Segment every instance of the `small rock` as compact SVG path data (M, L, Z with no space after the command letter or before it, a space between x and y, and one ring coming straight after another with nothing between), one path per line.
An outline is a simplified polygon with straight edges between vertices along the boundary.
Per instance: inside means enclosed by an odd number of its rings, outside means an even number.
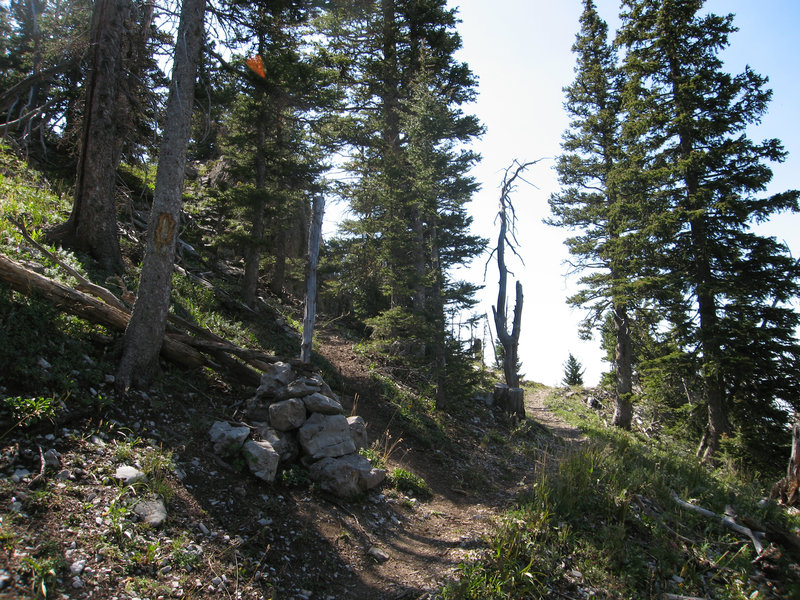
M12 475L11 478L14 483L18 483L31 474L27 469L21 468L16 470Z
M146 475L138 469L129 465L122 465L116 469L115 476L116 478L121 480L125 485L129 485L146 480Z
M366 448L368 445L368 439L365 420L360 416L351 416L347 418L350 435L355 445L356 449Z
M274 482L280 460L280 456L268 441L259 441L249 440L244 445L242 451L250 471L257 477L267 482Z
M60 454L54 449L49 449L43 453L44 462L46 468L57 469L60 467Z
M216 421L209 430L209 435L214 446L215 453L222 456L232 456L238 453L248 436L250 432L249 428L245 426L235 427L224 421Z
M38 361L38 364L42 369L46 370L50 369L52 365L44 358L40 357Z
M309 413L314 413L314 412L331 415L337 414L341 414L343 410L342 405L336 400L322 394L322 393L317 392L303 397L302 400Z
M78 575L82 574L86 566L86 559L81 559L73 562L70 566L70 571L72 575Z
M85 586L84 585L80 577L79 576L75 576L72 580L72 587L75 589L81 589Z
M316 460L326 457L337 457L355 452L356 448L350 433L350 428L345 415L323 415L319 413L313 413L300 429L298 433L298 440L302 448L307 455Z
M275 429L281 431L286 431L298 428L306 422L306 409L305 405L302 401L295 398L290 399L275 403L269 406L268 412L270 425Z
M160 498L155 500L143 500L136 504L133 511L145 522L154 527L158 527L166 520L167 516L166 506Z
M293 398L299 398L320 391L321 387L318 381L307 378L303 378L292 381L288 386L287 385L284 393L286 397Z
M372 557L379 562L386 562L391 557L385 551L380 548L376 546L371 546L367 553L367 554Z

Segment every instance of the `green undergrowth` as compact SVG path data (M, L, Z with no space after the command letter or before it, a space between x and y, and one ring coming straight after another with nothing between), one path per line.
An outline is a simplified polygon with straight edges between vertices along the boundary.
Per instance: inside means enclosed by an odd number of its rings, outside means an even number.
M568 597L622 598L702 597L719 599L800 598L800 579L789 557L777 551L763 564L753 563L757 556L750 540L676 503L675 496L722 515L728 506L755 521L787 524L778 506L764 501L765 489L755 478L733 471L728 464L712 468L697 461L689 449L672 440L661 443L630 433L607 429L580 400L551 395L550 402L556 412L571 423L580 426L589 439L539 467L531 485L516 499L514 508L506 513L495 535L489 541L489 550L478 559L461 564L459 578L441 590L440 599L533 598Z
M436 412L433 400L405 386L401 385L389 377L381 375L373 371L372 378L380 386L382 398L396 408L392 419L406 437L411 437L418 443L426 448L440 448L448 442L441 419L441 415Z

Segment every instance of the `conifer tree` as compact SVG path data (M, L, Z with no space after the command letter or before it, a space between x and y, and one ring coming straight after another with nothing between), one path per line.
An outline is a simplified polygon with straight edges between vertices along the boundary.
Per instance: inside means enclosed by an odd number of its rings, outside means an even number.
M350 6L340 12L339 35L330 35L339 54L351 57L345 68L351 81L349 102L353 108L340 125L352 152L347 168L354 178L341 188L355 217L344 224L338 246L344 253L346 285L356 291L358 316L372 324L374 336L384 340L421 366L427 362L439 380L444 363L442 359L445 305L469 304L474 288L449 280L448 268L467 261L481 250L483 241L470 235L466 205L476 185L467 172L478 156L463 148L483 130L474 117L462 113L460 106L474 98L475 80L468 68L453 57L461 42L455 30L455 13L441 0L383 0L365 3L359 13ZM358 51L350 43L357 39Z
M563 383L567 386L582 386L584 382L583 377L585 370L582 365L572 353L569 353L568 358L564 364L564 374Z
M610 313L614 324L614 370L616 394L613 424L626 429L630 428L632 416L632 353L630 312L635 299L633 284L637 277L638 260L641 256L641 210L634 187L629 184L631 169L621 142L623 80L615 53L607 39L607 24L598 16L593 0L584 0L584 9L580 19L581 27L573 47L577 60L575 81L565 89L566 98L565 107L571 118L569 128L564 135L562 145L564 151L556 165L562 190L549 199L553 216L548 223L579 230L578 234L566 240L576 270L590 272L579 279L583 289L569 299L570 304L588 307L589 313L584 323L586 329L601 328L605 321L605 315Z
M708 457L717 452L724 437L733 433L734 428L750 431L782 425L776 398L796 407L799 401L797 385L800 350L795 335L799 315L787 304L800 291L793 261L781 244L752 230L752 225L781 211L798 209L797 190L760 198L772 176L767 161L782 161L786 155L779 140L771 139L758 143L749 139L745 130L765 113L771 94L764 78L748 68L738 76L725 73L719 55L734 30L732 15L703 14L703 0L624 0L619 41L627 51L624 68L627 80L625 141L637 148L643 169L641 178L651 184L651 196L658 205L648 224L656 251L649 256L661 256L662 292L654 296L670 321L674 336L694 362L703 380L703 399L707 408L707 428L698 453Z

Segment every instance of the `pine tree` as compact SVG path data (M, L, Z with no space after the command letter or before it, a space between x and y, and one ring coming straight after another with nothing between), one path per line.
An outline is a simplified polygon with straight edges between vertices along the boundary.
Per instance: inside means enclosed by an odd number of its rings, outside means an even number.
M359 53L341 46L338 52L355 58L346 66L352 80L350 98L354 109L342 123L353 157L346 167L356 179L342 188L356 217L344 224L338 245L345 253L347 286L356 291L358 316L371 324L374 336L419 366L430 365L441 390L444 377L445 317L447 306L470 304L474 288L448 278L450 267L467 262L482 249L483 240L470 235L466 205L477 185L467 172L478 157L464 147L483 130L474 117L463 114L460 107L474 97L475 80L467 67L453 57L461 42L454 28L455 14L442 0L384 0L367 3L364 12L349 15L352 36L339 36L343 41L359 35Z
M564 362L564 375L563 382L565 386L582 386L584 382L583 377L585 370L582 365L572 353L569 353L568 359Z
M707 408L707 427L699 452L707 457L718 451L723 438L738 428L751 431L778 424L776 398L798 406L798 360L800 349L794 334L800 319L787 302L800 291L794 263L781 243L753 232L751 225L782 211L799 209L797 190L760 198L772 176L767 161L782 161L786 155L778 139L753 142L746 135L747 126L760 120L772 95L765 87L767 80L748 69L735 77L724 72L719 54L734 30L732 15L701 14L702 0L624 0L619 42L627 49L624 68L627 79L625 140L639 151L643 180L648 181L657 206L648 225L656 251L649 256L661 256L662 291L655 296L673 327L674 337L692 359L703 381L703 399Z
M575 81L565 89L566 99L565 106L571 118L569 129L565 132L562 145L564 151L556 165L562 190L549 198L553 217L548 222L553 225L578 229L580 233L567 239L566 243L578 270L592 271L580 279L582 290L568 300L572 305L588 307L589 313L584 323L586 331L603 326L607 312L612 315L615 335L613 360L616 393L613 425L628 429L632 419L632 356L630 311L635 302L634 284L641 272L641 207L634 187L628 183L631 168L621 143L623 77L614 51L607 40L607 24L598 16L593 0L584 0L584 10L580 18L581 28L573 48L577 61Z

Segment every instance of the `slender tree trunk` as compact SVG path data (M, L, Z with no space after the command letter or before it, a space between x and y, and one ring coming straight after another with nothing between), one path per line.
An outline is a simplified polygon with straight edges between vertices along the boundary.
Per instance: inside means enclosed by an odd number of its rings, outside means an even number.
M125 21L131 14L131 0L98 0L94 9L90 50L92 67L87 76L83 130L78 164L75 197L72 212L67 222L49 234L50 239L89 253L105 270L118 271L123 267L116 219L115 182L121 147L120 141L118 100L122 75L122 49L126 36Z
M256 152L255 160L256 172L256 188L257 196L253 205L251 239L245 253L245 270L242 288L242 301L249 306L254 307L257 294L261 251L265 229L264 218L264 213L266 205L266 127L265 120L262 115L258 120L257 127ZM263 92L260 92L260 99L263 103Z
M321 231L325 204L324 199L320 194L313 198L313 210L309 233L308 252L306 268L306 297L300 359L305 363L310 363L313 341L313 336L316 314L317 280L317 270L321 241Z
M619 304L614 306L614 320L616 339L615 359L616 381L615 411L612 422L613 425L624 429L631 429L633 412L632 401L632 354L630 334L630 325L629 316L624 305Z
M168 311L176 241L178 234L187 148L190 131L196 73L204 40L204 26L205 0L183 0L176 42L172 82L167 103L165 126L159 157L156 185L137 297L124 338L123 354L117 373L117 387L124 390L133 385L139 387L147 385L158 370L158 356L163 340Z

